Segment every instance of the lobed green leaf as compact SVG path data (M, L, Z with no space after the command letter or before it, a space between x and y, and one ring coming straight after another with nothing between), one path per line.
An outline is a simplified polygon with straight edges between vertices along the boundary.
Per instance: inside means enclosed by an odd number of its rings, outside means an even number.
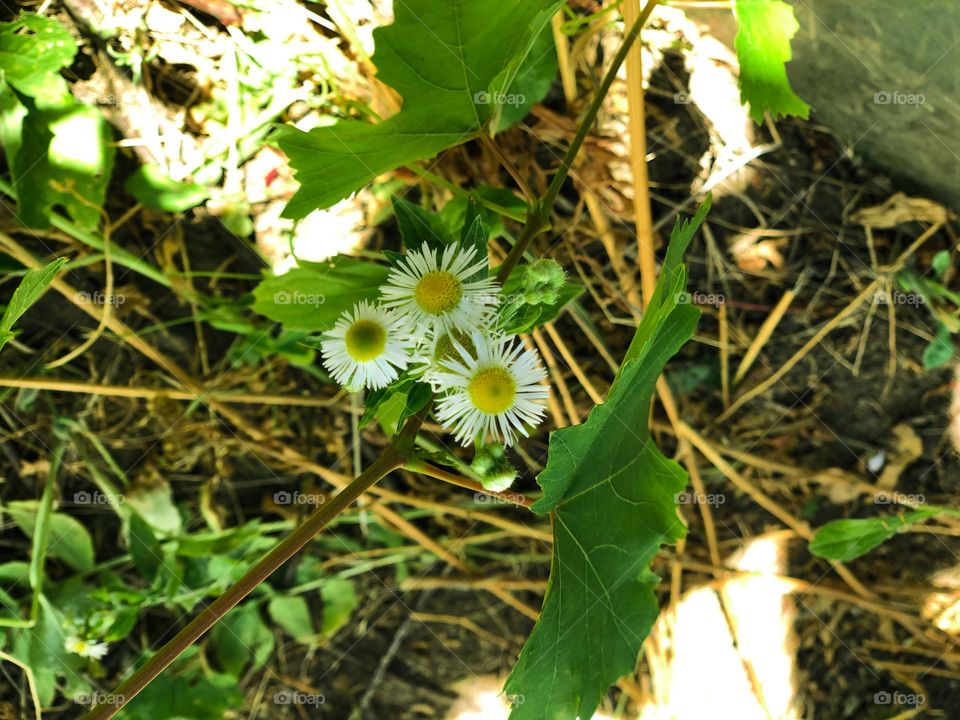
M606 690L617 678L633 670L640 647L659 611L653 589L659 581L649 567L661 544L674 542L686 532L676 511L675 496L684 488L687 477L679 465L663 456L650 438L647 425L652 394L665 362L691 337L700 313L694 306L677 304L685 285L685 273L679 259L710 206L707 200L691 222L677 224L653 298L605 403L595 406L584 424L560 429L551 434L547 467L538 478L544 496L532 506L536 513L552 512L555 536L549 582L540 617L519 658L504 691L515 700L511 720L591 717Z
M769 110L774 118L784 115L793 115L805 118L809 116L809 106L794 93L788 78L785 65L792 57L790 43L799 26L791 6L781 0L735 0L734 12L738 23L738 32L734 40L740 66L741 102L748 104L751 116L757 124L762 123L765 110Z
M475 137L491 119L500 124L503 103L510 101L512 88L522 62L529 56L553 12L561 3L556 0L409 0L395 5L395 23L375 30L376 51L372 59L379 70L377 78L403 95L403 110L376 125L349 119L305 133L289 126L281 129L278 143L289 158L301 187L287 205L285 215L297 219L318 208L327 207L358 190L384 172L431 157L445 149ZM520 75L523 82L539 80L541 71ZM530 56L539 63L542 58Z

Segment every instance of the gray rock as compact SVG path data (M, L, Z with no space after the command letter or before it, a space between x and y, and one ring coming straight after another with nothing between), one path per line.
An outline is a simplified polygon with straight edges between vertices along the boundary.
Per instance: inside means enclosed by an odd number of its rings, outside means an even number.
M951 0L913 0L907 4L887 0L791 0L801 27L793 41L793 60L786 66L794 90L812 106L817 118L854 146L853 151L898 180L907 191L910 186L960 210L960 4Z

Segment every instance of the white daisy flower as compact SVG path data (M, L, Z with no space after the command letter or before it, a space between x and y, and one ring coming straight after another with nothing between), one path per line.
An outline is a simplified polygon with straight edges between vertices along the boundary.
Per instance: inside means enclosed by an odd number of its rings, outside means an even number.
M471 337L475 352L470 353L460 343L454 342L460 357L441 361L441 369L434 376L438 385L449 392L438 400L437 416L441 423L452 428L458 442L466 446L475 439L493 435L507 447L516 441L517 433L528 436L527 426L539 425L545 411L544 402L548 395L548 389L539 383L547 377L536 355L508 337L485 338L477 331Z
M108 643L104 642L94 642L74 636L65 637L64 646L67 651L90 659L101 660L107 653L109 649Z
M446 330L440 329L422 341L414 355L412 374L431 386L435 393L443 389L442 383L438 378L438 374L443 372L442 363L447 360L459 360L460 354L455 345L457 342L472 356L476 351L469 332L456 329Z
M499 286L493 277L470 281L470 278L488 267L486 257L473 262L477 252L475 248L463 248L451 244L440 253L424 244L419 250L408 251L388 277L387 283L382 289L384 307L393 308L409 319L421 334L426 334L430 329L469 328L477 327L499 300Z
M342 314L333 329L324 333L325 340L321 343L323 364L337 382L354 391L361 388L378 389L384 387L398 377L399 372L405 369L410 359L412 344L405 321L394 313L361 300L353 309Z

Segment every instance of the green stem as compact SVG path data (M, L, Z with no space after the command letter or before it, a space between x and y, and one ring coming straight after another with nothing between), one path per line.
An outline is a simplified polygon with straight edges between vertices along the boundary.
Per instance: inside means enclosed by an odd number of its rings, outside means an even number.
M577 132L561 161L560 165L544 196L536 206L529 209L526 223L517 241L500 267L497 276L498 281L503 284L513 271L532 240L541 232L549 228L549 221L555 201L598 114L603 101L611 86L631 47L638 37L643 26L660 0L648 0L637 19L627 33L580 124Z
M82 716L81 720L106 720L112 717L178 657L227 613L304 546L333 519L345 510L373 485L390 472L403 466L423 418L422 414L409 420L401 432L376 460L354 480L346 486L328 503L322 506L258 562L239 580L198 615L112 693L106 696L113 702L98 705Z

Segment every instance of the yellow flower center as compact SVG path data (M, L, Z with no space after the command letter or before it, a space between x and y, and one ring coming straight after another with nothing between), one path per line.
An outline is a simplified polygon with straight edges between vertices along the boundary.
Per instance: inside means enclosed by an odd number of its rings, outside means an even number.
M462 284L452 273L445 271L432 271L425 274L416 285L414 293L416 302L424 312L434 315L440 315L455 309L460 302L463 292Z
M468 390L472 403L482 412L488 414L498 414L506 411L512 406L516 395L516 384L511 374L506 370L500 367L493 367L481 370L472 377L468 384Z
M345 335L345 341L347 352L355 361L366 362L376 358L385 350L387 335L386 329L379 323L369 320L359 320L351 325Z
M454 345L454 341L460 344L470 355L475 356L476 350L469 333L455 329L449 332L442 335L437 341L434 352L433 359L434 363L439 363L445 360L462 360L460 353Z

